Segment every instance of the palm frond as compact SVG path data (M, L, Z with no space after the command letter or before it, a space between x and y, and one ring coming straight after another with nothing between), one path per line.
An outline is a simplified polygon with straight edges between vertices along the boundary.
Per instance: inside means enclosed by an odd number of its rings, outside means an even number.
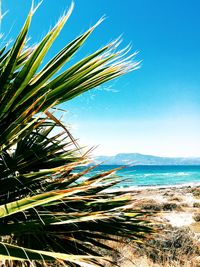
M81 149L65 125L51 113L50 108L69 100L103 83L139 67L139 63L130 61L135 54L128 56L129 47L118 51L119 39L85 57L59 74L57 73L71 58L79 49L103 19L99 20L96 24L68 44L44 66L41 68L42 61L72 12L73 2L69 10L35 47L27 47L27 37L32 17L35 11L33 6L22 29L13 45L8 49L2 46L0 53L0 186L0 260L14 262L15 266L56 266L81 266L85 267L100 266L102 258L100 248L105 250L112 249L103 241L108 240L115 240L119 237L127 237L137 242L153 231L147 220L148 213L136 210L134 206L134 200L128 195L119 190L111 191L105 191L121 182L121 180L115 173L118 169L96 174L92 174L96 166L87 166L88 159L86 154L80 153ZM56 135L54 129L61 129Z

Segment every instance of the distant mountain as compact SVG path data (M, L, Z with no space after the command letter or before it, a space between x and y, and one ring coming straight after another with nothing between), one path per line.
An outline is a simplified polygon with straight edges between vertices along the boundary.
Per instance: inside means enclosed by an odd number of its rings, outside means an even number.
M178 158L162 157L149 155L145 155L137 153L121 153L114 156L99 156L95 158L95 162L98 163L102 163L102 161L104 165L131 165L129 164L138 165L200 165L200 157L196 158L176 157Z

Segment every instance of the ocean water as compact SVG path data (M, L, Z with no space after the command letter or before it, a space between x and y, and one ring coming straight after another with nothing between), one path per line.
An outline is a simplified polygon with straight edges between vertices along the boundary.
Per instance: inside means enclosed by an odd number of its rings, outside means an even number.
M183 166L178 165L168 166L155 166L149 165L147 166L136 166L128 167L117 172L118 176L126 180L121 183L119 187L152 186L162 186L187 185L200 184L200 166ZM93 174L96 173L108 170L115 168L120 166L112 165L103 165L97 167Z

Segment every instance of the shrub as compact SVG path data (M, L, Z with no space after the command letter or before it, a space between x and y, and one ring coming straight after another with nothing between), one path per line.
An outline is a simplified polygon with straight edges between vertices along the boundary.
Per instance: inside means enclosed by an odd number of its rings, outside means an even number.
M170 211L174 210L178 208L178 205L177 204L173 202L168 202L170 203L165 203L162 205L162 209L165 211Z
M192 193L195 197L200 198L200 188L195 188L191 190Z
M182 202L183 200L183 198L179 196L174 196L170 198L169 201L172 202Z
M194 258L198 256L200 252L198 244L195 238L193 233L187 228L176 228L169 226L164 230L162 228L162 234L159 233L149 240L144 244L138 245L137 252L140 255L145 255L149 258L155 263L157 263L162 266L167 263L171 264L175 262L181 266L185 263L187 263Z
M195 213L193 217L193 218L196 222L200 222L200 213Z
M200 202L195 202L194 204L193 202L193 207L198 208L200 208Z
M140 204L139 203L139 208L143 210L152 211L157 211L157 212L162 210L162 204L160 204L153 200L149 200L148 202L146 201Z

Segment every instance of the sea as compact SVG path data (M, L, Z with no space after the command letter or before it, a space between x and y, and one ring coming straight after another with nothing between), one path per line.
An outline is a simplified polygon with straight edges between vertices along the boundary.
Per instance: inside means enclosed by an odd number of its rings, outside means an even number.
M121 177L122 181L118 186L126 188L129 187L134 187L165 186L179 186L186 185L184 186L195 185L200 185L200 165L189 166L189 165L148 165L138 165L124 168L118 171L117 170L117 175ZM105 171L119 167L120 166L114 165L102 165L98 166L92 174L96 174Z

